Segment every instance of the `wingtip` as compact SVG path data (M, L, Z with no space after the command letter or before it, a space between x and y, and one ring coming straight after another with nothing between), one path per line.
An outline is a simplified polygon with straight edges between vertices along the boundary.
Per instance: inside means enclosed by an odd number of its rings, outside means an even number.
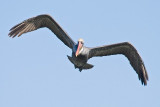
M145 80L142 84L142 85L147 86L147 80Z
M140 78L139 78L141 81L142 85L147 86L148 76L147 76L143 74L144 75Z
M13 38L11 34L10 35L11 31L8 35L9 37Z

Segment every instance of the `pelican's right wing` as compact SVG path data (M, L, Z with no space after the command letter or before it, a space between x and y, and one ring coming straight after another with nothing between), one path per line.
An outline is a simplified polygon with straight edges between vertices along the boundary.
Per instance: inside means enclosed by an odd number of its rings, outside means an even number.
M12 37L16 37L14 36L18 35L18 37L22 35L24 33L30 32L36 30L40 28L45 27L49 28L61 41L67 46L72 49L75 44L75 43L68 35L52 17L48 15L38 15L38 16L31 18L28 19L19 24L18 24L10 29L10 31L9 36Z

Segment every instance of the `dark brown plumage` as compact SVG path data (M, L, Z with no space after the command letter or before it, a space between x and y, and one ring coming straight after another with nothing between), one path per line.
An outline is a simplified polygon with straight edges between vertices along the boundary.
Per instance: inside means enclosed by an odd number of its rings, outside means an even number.
M109 45L99 47L91 48L90 52L89 57L90 58L97 56L106 56L111 55L122 54L126 56L130 62L130 63L138 75L139 79L141 80L142 84L147 85L148 75L146 69L142 60L136 49L129 43L127 42L123 42L125 43L121 43Z
M72 49L75 43L74 42L68 35L58 24L51 16L47 15L40 15L35 17L34 17L24 21L21 23L16 25L10 29L10 31L9 36L14 38L17 34L18 36L18 37L22 35L24 33L30 32L38 29L44 27L46 27L50 29L63 43Z
M79 68L80 72L81 71L84 69L89 69L93 67L93 65L87 63L88 59L99 56L105 56L112 55L121 54L126 56L130 62L130 63L138 75L139 79L141 80L142 84L147 85L148 75L141 57L140 56L137 51L131 44L127 42L114 44L110 45L100 46L102 47L89 48L84 46L84 41L81 39L80 38L77 44L68 36L68 35L58 24L51 16L47 15L41 15L34 17L24 21L22 23L18 24L10 29L10 31L9 36L14 38L16 35L20 36L24 33L30 32L38 29L44 27L46 27L50 29L65 45L72 49L72 57L68 56L68 59L74 64L75 68Z

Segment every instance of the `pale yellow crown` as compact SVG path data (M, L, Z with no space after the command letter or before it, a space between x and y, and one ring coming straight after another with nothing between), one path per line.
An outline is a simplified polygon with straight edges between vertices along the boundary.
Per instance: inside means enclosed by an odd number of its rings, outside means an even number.
M82 42L84 43L84 40L81 38L77 41Z

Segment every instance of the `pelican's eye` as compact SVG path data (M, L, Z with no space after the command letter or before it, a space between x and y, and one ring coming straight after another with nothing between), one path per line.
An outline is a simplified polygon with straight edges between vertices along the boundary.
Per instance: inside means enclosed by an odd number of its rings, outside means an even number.
M81 44L85 44L82 42L81 40Z

